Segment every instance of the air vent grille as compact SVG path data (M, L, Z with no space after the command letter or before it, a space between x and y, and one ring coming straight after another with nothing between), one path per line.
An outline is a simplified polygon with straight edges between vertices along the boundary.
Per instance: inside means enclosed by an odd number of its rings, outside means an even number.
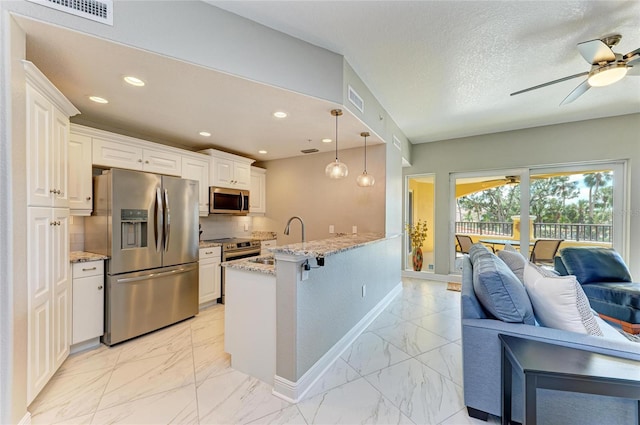
M396 148L397 149L401 151L401 142L394 134L393 137L393 144Z
M307 154L319 152L319 150L314 148L310 148L312 149L305 149L301 150L302 153Z
M364 101L353 88L349 85L348 88L348 98L351 103L361 112L364 113Z
M113 25L113 0L103 0L99 1L95 0L28 0L28 1L82 17L95 21L110 25Z

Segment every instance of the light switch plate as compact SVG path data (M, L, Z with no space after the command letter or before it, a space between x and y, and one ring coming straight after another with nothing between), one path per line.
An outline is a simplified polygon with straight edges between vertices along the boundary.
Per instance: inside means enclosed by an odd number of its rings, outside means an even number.
M329 225L329 233L331 234L335 233L334 225Z

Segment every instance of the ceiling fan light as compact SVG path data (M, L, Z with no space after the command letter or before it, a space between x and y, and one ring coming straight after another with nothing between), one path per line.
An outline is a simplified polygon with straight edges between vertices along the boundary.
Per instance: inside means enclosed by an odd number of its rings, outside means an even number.
M589 85L593 87L600 87L612 84L622 79L626 74L628 69L625 63L614 63L616 64L606 65L592 71L588 78Z

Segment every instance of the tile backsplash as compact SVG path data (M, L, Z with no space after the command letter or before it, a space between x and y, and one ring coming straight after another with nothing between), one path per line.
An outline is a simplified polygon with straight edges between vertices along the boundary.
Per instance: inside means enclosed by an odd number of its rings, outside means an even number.
M70 245L70 251L84 251L84 217L76 216L71 216L69 227Z
M229 237L245 238L249 238L253 229L252 221L252 217L248 216L216 215L210 215L207 217L200 217L200 222L203 232L201 236L201 240L217 239Z

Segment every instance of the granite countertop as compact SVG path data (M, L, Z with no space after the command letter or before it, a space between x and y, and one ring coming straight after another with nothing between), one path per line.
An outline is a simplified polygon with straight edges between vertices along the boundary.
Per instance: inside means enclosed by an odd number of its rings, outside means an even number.
M274 264L268 264L253 262L256 260L274 258L273 255L264 256L252 257L248 259L242 259L225 262L220 264L224 267L247 271L256 272L267 274L275 276L276 275L275 266Z
M321 240L279 246L269 249L274 253L280 253L292 255L297 255L311 257L325 257L359 247L382 240L387 239L383 234L377 233L366 233L362 234L349 234Z
M253 231L251 237L256 240L264 241L269 240L273 240L277 239L277 234L276 232L266 231Z
M220 247L222 246L222 244L217 242L207 241L200 241L199 244L199 248L203 248Z
M71 251L70 254L70 263L75 263L95 261L108 259L109 257L105 255L88 252L80 251Z

